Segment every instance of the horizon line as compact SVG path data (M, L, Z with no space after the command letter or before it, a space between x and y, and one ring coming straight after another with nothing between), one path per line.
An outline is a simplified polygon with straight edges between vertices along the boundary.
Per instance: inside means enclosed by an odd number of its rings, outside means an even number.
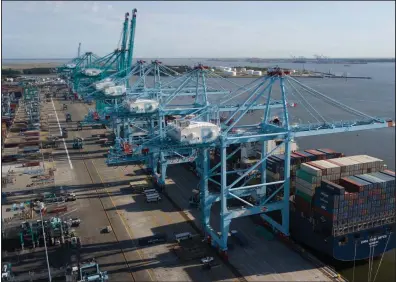
M290 60L307 59L317 59L315 58L306 57L302 58L278 57L224 57L160 57L156 56L158 57L136 57L135 59L147 58L152 59L286 59ZM70 58L2 58L2 60L52 60L50 59L56 60L73 59L77 57L72 57ZM395 59L395 57L333 57L329 58L325 58L330 60L335 59Z

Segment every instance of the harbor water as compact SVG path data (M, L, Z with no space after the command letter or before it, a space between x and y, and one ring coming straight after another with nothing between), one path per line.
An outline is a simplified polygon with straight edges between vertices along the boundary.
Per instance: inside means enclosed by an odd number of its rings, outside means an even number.
M335 74L347 73L348 76L369 76L373 79L353 79L299 78L301 82L331 97L338 101L369 115L395 119L395 63L382 63L352 64L348 66L341 64L298 64L286 63L256 64L239 61L235 62L210 61L206 59L160 59L166 65L186 65L191 66L199 62L209 66L238 66L265 67L277 65L284 68L297 69L304 68L311 71L328 72ZM390 128L374 130L300 138L296 140L301 149L322 148L330 148L348 155L367 154L384 160L390 170L395 170L395 128ZM368 272L372 271L372 278L376 277L376 282L396 281L395 271L396 257L395 249L376 259L370 270L368 261L341 263L331 262L338 271L350 281L368 281ZM233 82L244 85L252 79L242 78L233 78ZM3 63L16 63L11 60L3 60ZM376 275L379 266L378 274Z

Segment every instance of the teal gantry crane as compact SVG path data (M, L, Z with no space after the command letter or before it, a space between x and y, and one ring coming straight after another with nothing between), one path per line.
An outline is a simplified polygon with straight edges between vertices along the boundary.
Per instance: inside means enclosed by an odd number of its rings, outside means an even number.
M194 160L200 177L200 201L203 227L211 243L226 255L229 226L232 219L259 214L275 229L288 236L289 232L290 163L291 145L295 138L302 137L390 127L396 126L392 120L370 116L335 100L328 96L315 90L289 75L289 72L278 68L268 69L267 75L252 82L230 98L235 101L239 98L239 103L229 112L225 122L219 125L207 118L209 113L213 114L213 109L203 108L196 111L197 115L189 120L182 118L172 123L162 124L163 131L136 147L136 151L148 152L152 156L159 156L159 167L164 166L168 152L183 152L183 150L196 150L196 157L186 161ZM261 157L248 168L237 169L229 165L229 160L241 149L241 145L258 141L261 145ZM285 149L283 180L270 182L266 179L266 162L269 156L273 155L274 151L283 145ZM210 224L210 207L216 202L220 202L220 236ZM288 98L296 98L300 107L293 118L299 122L294 123L288 109ZM271 118L272 104L281 101L281 114L276 123ZM210 150L219 149L220 157L219 162L211 167ZM276 222L265 213L278 210L282 213L281 223ZM238 199L244 207L230 209L228 203L229 199ZM268 141L281 140L275 148L268 150ZM218 192L209 192L208 185L209 181L218 187ZM273 185L280 185L273 193L268 193L267 188ZM217 113L229 100L222 100L218 105ZM251 179L260 175L256 184L249 184ZM319 103L324 103L328 106L319 112ZM262 118L253 114L258 111L264 114ZM313 123L301 123L302 119L308 119ZM256 108L259 101L264 103L262 108ZM280 199L274 200L281 191L283 195ZM341 118L346 120L334 122L333 118ZM226 149L231 147L235 149L228 154ZM151 168L158 164L151 159ZM355 117L354 121L349 119Z

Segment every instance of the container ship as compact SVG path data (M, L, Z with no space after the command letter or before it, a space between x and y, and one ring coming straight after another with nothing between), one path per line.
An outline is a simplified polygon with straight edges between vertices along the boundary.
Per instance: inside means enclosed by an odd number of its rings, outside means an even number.
M339 261L346 261L361 260L379 256L386 252L396 248L396 235L391 236L395 229L395 173L387 169L383 161L374 157L363 155L345 157L342 153L327 149L297 150L297 145L292 143L290 182L290 234L292 239L299 243ZM267 181L277 181L282 180L284 171L284 152L281 147L277 153L267 159ZM254 148L242 148L240 155L231 160L229 165L235 168L246 168L254 164L258 158L251 155L260 153ZM215 151L211 157L212 167L220 161L219 153ZM281 184L267 186L268 195L273 193ZM280 211L267 214L276 220L280 221ZM280 200L284 196L279 193L272 201ZM237 178L229 176L227 182L231 183ZM277 146L276 141L269 142L269 146ZM229 199L229 206L233 205L234 199ZM249 195L243 199L254 201ZM209 188L218 190L215 184ZM229 147L229 153L236 149ZM235 200L235 204L240 204L239 200ZM257 174L258 180L261 175Z

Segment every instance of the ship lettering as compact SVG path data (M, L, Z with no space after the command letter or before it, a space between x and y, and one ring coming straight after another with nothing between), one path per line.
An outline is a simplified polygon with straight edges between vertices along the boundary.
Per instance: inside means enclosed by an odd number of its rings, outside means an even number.
M368 243L368 240L365 240L361 241L361 245L362 244Z
M327 204L328 202L326 199L320 198L320 202L321 201Z

